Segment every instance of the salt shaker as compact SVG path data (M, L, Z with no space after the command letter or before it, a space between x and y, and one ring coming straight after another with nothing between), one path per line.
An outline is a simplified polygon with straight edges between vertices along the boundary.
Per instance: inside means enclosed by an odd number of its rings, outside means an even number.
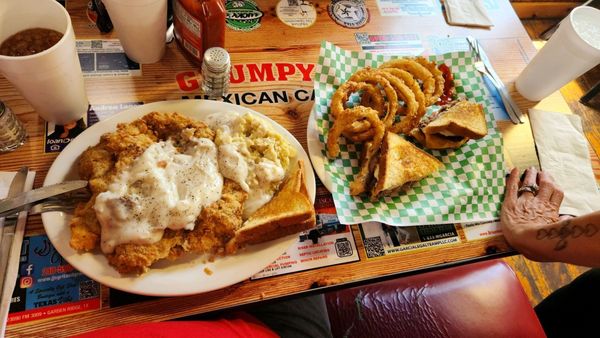
M205 51L201 68L203 79L202 87L205 95L206 95L211 99L218 99L227 93L229 86L229 75L231 66L229 54L225 49L218 47L214 47L208 49Z
M0 153L7 152L14 150L26 142L27 134L24 125L19 120L15 114L11 111L9 107L5 106L3 102L0 101Z

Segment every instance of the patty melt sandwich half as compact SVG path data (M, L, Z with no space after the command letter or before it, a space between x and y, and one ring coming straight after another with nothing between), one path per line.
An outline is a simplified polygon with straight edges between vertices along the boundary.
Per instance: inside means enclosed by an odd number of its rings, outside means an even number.
M374 175L375 182L371 192L371 199L376 200L383 196L389 195L401 190L408 190L412 184L419 181L435 172L444 166L441 162L431 155L415 146L404 138L394 133L388 132L384 138L381 147L379 160L375 168Z
M488 131L485 116L482 105L477 103L465 100L457 100L439 110L423 120L418 127L412 130L410 135L428 149L455 149L461 146L470 139L479 139L485 136Z

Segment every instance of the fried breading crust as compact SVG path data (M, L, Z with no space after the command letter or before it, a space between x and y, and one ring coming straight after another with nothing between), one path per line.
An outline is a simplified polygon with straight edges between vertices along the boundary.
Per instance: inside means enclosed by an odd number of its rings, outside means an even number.
M221 199L218 201L202 209L201 214L196 223L194 230L187 232L184 246L185 250L203 254L205 253L210 255L223 254L225 245L230 239L234 237L236 230L241 227L243 220L242 216L244 203L248 195L237 183L225 178Z
M162 259L175 259L187 252L214 255L224 253L225 244L235 235L235 231L241 226L243 205L247 197L247 193L234 181L225 179L223 189L222 198L203 209L194 230L190 231L166 229L162 238L159 242L151 244L141 244L129 243L116 246L114 253L107 255L110 264L114 266L120 273L127 273L140 274L146 272L152 264Z
M177 141L182 130L190 129L195 137L206 138L214 140L214 131L200 121L194 120L177 113L167 113L153 112L131 123L118 125L115 132L104 134L97 145L89 148L80 156L78 169L80 177L89 181L89 187L92 193L90 201L78 205L70 222L71 232L70 244L75 250L86 251L94 250L98 246L100 239L100 225L97 220L93 206L97 195L107 190L108 185L119 171L127 167L153 143L162 140L172 137ZM145 245L135 244L120 246L108 260L122 272L143 272L149 265L159 259L169 257L182 250L180 246L183 242L183 235L172 234L157 243Z
M131 273L134 274L140 274L146 272L151 265L161 259L175 259L182 255L184 252L181 246L183 242L183 230L175 230L166 229L160 241L150 244L139 244L129 243L116 246L115 251L107 256L109 263L114 266L117 271L123 274Z

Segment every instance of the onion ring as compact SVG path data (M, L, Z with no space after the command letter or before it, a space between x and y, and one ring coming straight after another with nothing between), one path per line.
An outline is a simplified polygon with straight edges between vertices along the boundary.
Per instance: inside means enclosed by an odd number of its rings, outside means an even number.
M403 82L405 78L411 85L410 89L406 84L402 85L410 92L410 96L409 101L405 100L405 103L407 103L405 115L399 123L395 123L388 129L395 133L401 133L408 134L411 130L417 126L420 120L425 114L426 108L426 104L424 96L419 86L410 73L396 68L384 68L379 71L383 73L388 74L388 76L398 78ZM417 97L419 98L417 102Z
M372 139L364 145L363 151L361 155L361 160L359 173L355 177L354 181L350 185L350 191L352 196L356 196L366 191L366 187L369 177L372 173L370 166L371 159L374 158L381 144L386 131L383 123L378 116L378 112L371 108L362 106L347 109L342 112L335 121L329 132L327 140L328 156L333 157L338 156L340 151L338 141L340 136L348 126L357 121L368 121L373 128L369 130L373 132Z
M389 73L398 78L402 80L412 91L419 106L417 112L422 117L425 113L427 106L424 95L419 85L419 84L409 72L396 68L383 68L382 71Z
M426 68L414 60L412 59L395 59L386 62L379 66L380 69L387 68L397 68L408 72L413 75L413 77L419 80L423 83L423 93L425 96L426 102L429 102L431 97L435 90L435 80L432 73Z
M356 92L361 90L369 96L370 100L370 107L373 107L375 110L383 112L385 105L384 99L379 89L372 84L363 82L348 81L340 86L332 96L331 105L331 114L335 119L345 108L345 104L351 93Z
M359 106L347 109L342 112L335 121L329 131L327 139L327 143L328 155L331 157L337 157L340 151L338 141L343 132L356 121L361 121L365 120L369 122L374 132L372 140L374 144L380 144L385 132L385 127L382 121L379 119L377 111L371 108L362 106Z
M418 57L414 60L429 70L433 76L435 81L435 88L434 92L430 98L428 103L431 105L437 103L439 99L444 93L444 85L445 81L443 73L438 69L436 63L428 60L423 57Z
M376 70L376 73L381 75L390 82L397 92L398 97L404 101L406 110L406 115L399 123L393 122L389 129L396 133L400 132L404 133L408 133L418 124L420 119L423 116L418 114L418 110L419 106L412 90L400 79L387 72L380 70Z
M383 89L386 95L387 101L387 112L383 118L383 122L385 126L389 127L393 124L398 108L398 97L395 90L387 79L383 76L377 73L368 67L357 72L350 77L350 81L360 82L364 82L369 83L375 85L380 85Z

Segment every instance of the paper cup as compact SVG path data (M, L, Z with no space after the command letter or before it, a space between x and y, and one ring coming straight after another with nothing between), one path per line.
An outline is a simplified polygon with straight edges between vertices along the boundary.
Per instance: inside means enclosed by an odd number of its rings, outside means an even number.
M64 124L79 119L88 109L88 100L85 90L83 76L76 50L74 33L69 15L65 9L54 0L1 0L0 5L0 43L21 30L33 28L43 28L52 29L64 34L60 41L48 49L34 55L13 57L0 55L0 71L19 91L43 119L58 124Z
M534 57L519 76L515 83L517 91L529 101L538 101L559 89L570 81L578 77L596 65L600 63L600 10L586 6L576 7L561 23L559 27L542 49Z
M166 35L167 9L167 0L102 0L105 6L115 28L116 32L125 52L130 59L141 64L158 62L162 57L165 51Z

